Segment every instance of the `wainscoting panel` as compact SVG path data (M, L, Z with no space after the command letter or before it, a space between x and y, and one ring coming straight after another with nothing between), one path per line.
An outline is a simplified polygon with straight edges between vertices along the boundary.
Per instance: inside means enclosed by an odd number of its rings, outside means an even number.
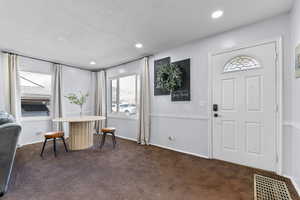
M108 126L109 127L115 127L116 129L116 135L124 138L128 138L132 140L136 140L137 136L138 125L138 121L137 120L121 118L114 118L108 117L108 122L107 120Z
M151 114L151 132L150 141L151 145L158 146L162 148L170 149L176 151L207 158L208 156L208 117L204 116L190 116L178 115L156 114ZM117 128L116 134L118 137L131 140L136 141L137 136L138 124L138 120L120 118L108 117L108 126L112 126Z
M208 157L208 117L198 116L182 116L164 115L152 114L151 117L151 144L182 152L188 152L188 153L204 157Z
M19 142L18 142L20 146L41 142L45 139L44 138L43 133L48 132L52 130L51 123L52 122L48 119L49 120L43 119L39 120L35 119L37 120L27 121L23 121L21 122L22 126L22 133L21 131Z
M300 125L299 123L291 122L286 122L284 123L283 132L283 172L284 176L290 178L298 192L299 196L300 194L300 161L299 156L300 148L299 144L300 138Z

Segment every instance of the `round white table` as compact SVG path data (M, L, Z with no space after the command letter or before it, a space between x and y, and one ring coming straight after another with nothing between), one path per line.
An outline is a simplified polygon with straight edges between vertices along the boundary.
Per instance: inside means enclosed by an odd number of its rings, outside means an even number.
M72 150L80 150L89 148L93 146L93 141L94 125L95 121L105 120L106 118L103 116L82 116L80 117L70 117L53 119L53 122L65 122L69 123L69 149Z

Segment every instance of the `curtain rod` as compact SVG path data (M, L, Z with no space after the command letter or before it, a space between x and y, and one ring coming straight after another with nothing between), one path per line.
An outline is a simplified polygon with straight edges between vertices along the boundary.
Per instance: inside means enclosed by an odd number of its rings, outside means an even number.
M94 70L88 69L72 65L60 63L59 62L55 62L53 61L40 58L36 58L36 57L29 56L22 54L10 51L3 50L0 52L5 53L14 54L18 56L24 57L25 58L29 58L35 60L46 62L54 64L58 64L73 68L79 69L81 70L92 71L96 71Z
M125 62L115 65L104 68L103 68L96 70L96 72L101 71L105 71L111 69L116 68L122 65L123 65L133 62L143 59L145 57L150 57L154 55L147 55L145 56L139 57Z
M133 62L134 62L141 59L145 57L150 57L154 55L147 55L130 60L116 65L110 66L106 68L94 69L88 69L72 65L60 63L49 60L44 59L35 57L29 56L22 54L11 51L3 50L0 51L3 53L8 53L17 55L22 57L29 58L35 60L46 62L54 64L60 64L69 67L78 69L83 70L94 72L105 71L114 68L119 67L121 65L127 64Z

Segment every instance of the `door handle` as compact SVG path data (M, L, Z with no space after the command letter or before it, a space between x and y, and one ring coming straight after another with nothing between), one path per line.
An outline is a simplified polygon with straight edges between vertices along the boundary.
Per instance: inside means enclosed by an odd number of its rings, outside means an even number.
M218 113L214 113L214 117L216 118L219 117Z

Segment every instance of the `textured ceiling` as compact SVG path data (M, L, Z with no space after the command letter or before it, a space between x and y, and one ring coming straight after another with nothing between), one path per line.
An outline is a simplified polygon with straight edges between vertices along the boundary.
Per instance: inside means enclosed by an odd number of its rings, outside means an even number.
M252 23L283 13L288 12L292 5L293 0L164 0L54 0L0 0L0 48L17 52L27 55L92 69L112 66L132 59L164 50L204 37L244 25ZM224 17L217 20L211 20L211 12L218 9L224 10ZM142 42L145 48L137 49L133 46L138 42ZM88 65L92 59L98 63L94 66Z

